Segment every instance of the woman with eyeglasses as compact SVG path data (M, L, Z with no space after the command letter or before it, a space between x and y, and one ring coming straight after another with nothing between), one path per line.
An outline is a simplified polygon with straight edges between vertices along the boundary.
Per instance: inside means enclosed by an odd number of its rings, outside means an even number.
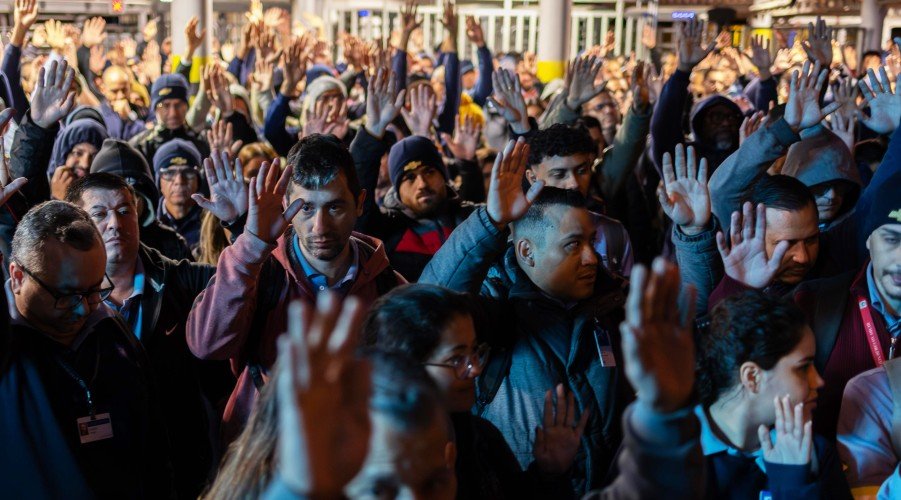
M364 326L364 344L386 351L401 353L421 363L436 383L444 399L455 429L457 449L456 470L458 481L457 498L473 499L534 498L569 498L573 495L567 472L572 464L588 415L587 411L576 423L573 396L565 394L562 386L556 387L556 404L550 390L545 399L545 424L543 429L536 429L536 458L524 473L498 428L488 421L471 413L476 397L476 378L481 374L489 355L488 345L478 343L474 306L467 296L433 285L413 284L398 287L375 302Z

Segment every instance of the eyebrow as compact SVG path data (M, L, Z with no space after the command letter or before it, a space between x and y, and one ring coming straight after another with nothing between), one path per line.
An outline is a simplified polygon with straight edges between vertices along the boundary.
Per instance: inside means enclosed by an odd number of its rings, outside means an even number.
M895 231L891 229L885 228L881 228L881 232L885 235L888 236L901 237L901 232Z

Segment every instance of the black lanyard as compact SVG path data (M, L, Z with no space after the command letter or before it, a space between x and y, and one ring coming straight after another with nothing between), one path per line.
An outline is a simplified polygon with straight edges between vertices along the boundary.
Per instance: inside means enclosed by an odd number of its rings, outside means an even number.
M69 363L64 360L59 355L55 356L55 360L59 365L70 377L74 381L78 384L85 393L89 414L93 418L96 414L92 392L89 386L93 386L99 371L100 357L100 350L98 344L96 351L96 358L94 372L89 383L84 380Z

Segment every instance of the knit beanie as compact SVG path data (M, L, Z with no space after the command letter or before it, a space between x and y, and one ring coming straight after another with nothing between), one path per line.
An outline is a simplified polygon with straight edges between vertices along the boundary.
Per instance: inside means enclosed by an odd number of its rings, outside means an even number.
M431 140L421 136L410 136L398 142L391 147L388 158L389 178L396 191L397 190L405 172L414 170L422 166L431 166L439 171L447 182L449 175L441 155Z

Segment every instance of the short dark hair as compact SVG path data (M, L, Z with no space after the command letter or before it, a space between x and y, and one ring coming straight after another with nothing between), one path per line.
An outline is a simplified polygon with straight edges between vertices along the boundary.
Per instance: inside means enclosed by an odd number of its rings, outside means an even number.
M737 384L739 368L744 362L752 361L765 370L772 369L780 359L795 349L802 337L803 328L806 324L805 315L792 301L753 290L728 297L712 309L709 331L699 337L697 380L699 393L703 405L711 405L724 393Z
M361 189L357 175L353 158L348 150L341 141L332 135L313 134L302 139L293 146L288 154L287 161L293 168L292 182L307 189L319 189L335 179L339 173L343 173L349 188L355 198L359 196Z
M427 284L411 284L398 287L381 297L374 303L364 324L363 332L365 344L382 350L402 353L421 363L428 360L440 342L442 330L456 317L462 315L473 315L472 303L467 296L439 286Z
M557 156L564 157L585 153L590 154L596 152L596 147L587 129L583 127L572 127L558 123L537 131L527 140L530 147L528 162L530 167L540 164L545 158Z
M547 218L547 213L551 208L559 206L582 209L587 209L587 203L585 197L579 192L575 190L545 186L524 216L512 224L512 231L515 237L526 234L536 243L543 244L545 231L556 223Z
M363 353L371 363L372 390L370 400L370 410L384 416L395 425L404 430L418 430L426 428L433 423L435 418L444 418L449 440L453 439L453 429L436 384L420 363L400 353L374 349Z
M97 173L91 173L78 179L70 185L66 192L65 200L76 205L80 206L82 202L82 198L85 192L95 189L101 190L116 191L126 190L131 196L133 203L137 204L138 199L134 187L128 183L125 179L117 175L104 172Z
M765 176L760 179L747 190L744 201L749 201L756 205L762 203L768 208L786 211L798 211L808 207L816 207L815 199L809 188L802 182L796 178L780 174L776 175Z
M12 242L11 260L18 262L32 272L39 272L43 271L44 244L50 237L81 251L88 251L102 241L98 231L87 213L77 206L65 201L51 200L38 205L29 210L17 225Z

